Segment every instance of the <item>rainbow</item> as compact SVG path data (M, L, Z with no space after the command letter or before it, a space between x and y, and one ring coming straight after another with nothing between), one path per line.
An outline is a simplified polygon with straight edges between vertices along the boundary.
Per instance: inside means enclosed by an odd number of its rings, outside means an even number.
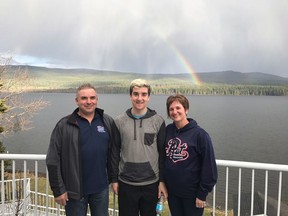
M192 67L188 60L180 50L175 46L171 43L169 43L170 46L173 51L176 55L181 64L185 69L191 76L193 84L197 85L201 85L202 83L202 82L198 75Z
M153 26L146 22L140 14L136 13L136 11L130 9L125 7L125 8L129 14L133 16L135 19L136 20L142 23L145 23L155 34L156 35L168 45L176 55L180 62L180 63L191 76L193 84L198 86L202 84L202 82L201 80L187 59L177 47L167 39L167 38L160 30L160 29L153 28ZM123 4L119 4L118 6L123 8Z

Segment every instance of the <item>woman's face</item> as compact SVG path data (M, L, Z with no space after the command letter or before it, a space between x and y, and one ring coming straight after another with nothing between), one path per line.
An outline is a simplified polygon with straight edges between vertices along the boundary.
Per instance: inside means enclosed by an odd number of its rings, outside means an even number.
M186 119L186 115L187 111L180 102L176 100L177 101L172 102L170 106L169 107L169 116L174 122L178 122Z

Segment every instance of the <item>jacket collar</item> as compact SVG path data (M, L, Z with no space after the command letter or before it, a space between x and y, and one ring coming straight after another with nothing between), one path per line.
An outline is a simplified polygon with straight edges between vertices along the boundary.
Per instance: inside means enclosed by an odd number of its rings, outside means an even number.
M78 115L77 113L79 112L79 108L76 108L73 112L68 118L68 123L77 125L77 119ZM99 114L102 119L103 119L104 111L103 109L97 108L95 109L95 113Z

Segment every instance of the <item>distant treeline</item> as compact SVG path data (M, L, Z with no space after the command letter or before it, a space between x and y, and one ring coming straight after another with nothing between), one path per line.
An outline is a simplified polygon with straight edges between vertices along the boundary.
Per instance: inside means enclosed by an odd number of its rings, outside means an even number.
M221 85L217 84L213 85L209 84L204 84L199 86L193 85L195 86L182 85L184 86L178 85L173 85L169 86L159 84L161 85L152 85L152 93L158 95L166 95L179 93L187 95L224 95L247 96L288 96L288 86L284 86L246 85ZM127 86L111 86L97 85L97 83L93 83L97 88L97 93L114 94L128 94L129 92ZM74 93L76 90L76 88L69 88L65 89L55 89L43 90L46 92L51 92Z
M186 95L220 95L251 96L255 95L262 96L287 96L288 94L288 86L270 86L248 85L202 85L200 86L190 87L190 88L183 86L184 87L181 86L174 88L169 89L155 88L153 92L156 94L165 94L182 93Z
M51 68L28 66L29 71L33 80L26 89L27 91L64 92L71 92L75 93L77 87L86 82L93 84L97 88L99 93L114 94L128 94L129 85L132 80L140 78L147 80L152 87L152 94L157 94L166 95L180 93L187 95L240 95L284 96L288 96L288 78L267 74L257 72L253 73L244 73L232 71L208 72L198 74L202 81L202 85L194 85L189 74L147 74L131 73L112 71L108 71L84 69L67 69ZM26 70L27 66L11 66L10 70Z

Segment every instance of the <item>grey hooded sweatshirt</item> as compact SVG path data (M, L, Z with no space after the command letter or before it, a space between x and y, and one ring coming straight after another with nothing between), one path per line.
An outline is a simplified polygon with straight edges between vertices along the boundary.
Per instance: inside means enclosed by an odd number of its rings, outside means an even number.
M127 184L138 186L146 185L154 183L158 181L163 181L163 171L165 155L165 120L154 111L148 108L146 115L140 118L135 118L131 113L131 108L123 114L115 118L115 122L120 136L120 140L116 145L112 146L112 157L111 161L112 173L112 182L116 182L119 180Z

